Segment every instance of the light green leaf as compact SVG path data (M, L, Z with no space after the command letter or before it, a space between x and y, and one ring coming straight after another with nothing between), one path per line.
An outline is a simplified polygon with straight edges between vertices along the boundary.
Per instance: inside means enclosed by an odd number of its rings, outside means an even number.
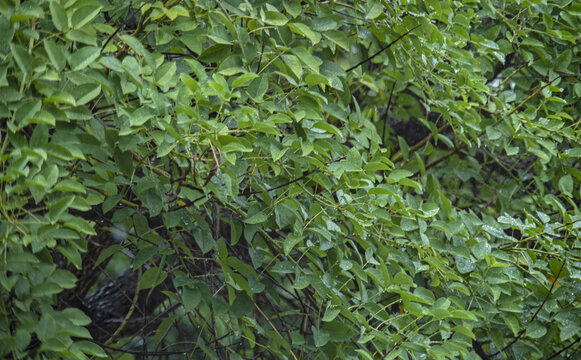
M313 127L316 128L324 130L324 131L338 136L342 138L343 136L341 132L338 128L331 124L327 122L321 121L314 123Z
M296 23L291 23L288 25L292 32L306 37L311 41L312 45L316 45L321 39L321 34L312 30L306 25L302 23Z
M413 173L407 170L400 169L396 169L391 172L388 177L396 182L401 180L402 179L409 177L413 175Z
M95 98L100 94L101 90L101 85L97 84L84 84L75 88L76 104L79 105L84 105Z
M32 67L32 57L24 47L18 44L10 43L10 48L13 56L17 64L21 71L28 75L28 74L32 73L33 68Z
M176 72L176 62L166 62L160 66L155 73L156 85L163 88L173 79Z
M328 78L320 74L309 73L305 78L305 82L306 82L309 88L314 86L315 85L320 85L324 90L324 86L329 84L328 83Z
M286 54L281 56L283 60L289 67L293 73L298 79L302 79L303 70L302 65L297 57L293 55Z
M265 13L265 17L264 21L265 23L270 25L281 26L285 25L288 21L288 18L283 14L277 11L266 11Z
M306 49L300 47L296 47L291 50L298 58L299 59L312 70L316 73L319 73L319 66L324 62L317 57L310 54Z
M352 148L348 153L346 159L340 163L345 171L350 172L361 171L362 169L362 159L360 154L358 150L354 148Z
M44 99L44 103L54 103L70 105L75 106L76 104L74 97L71 94L67 92L61 91L57 91L52 94L48 97Z
M59 71L65 68L66 62L66 58L64 52L60 46L56 44L53 40L45 40L44 45L50 60L55 69Z
M299 0L284 0L283 3L285 9L289 14L295 18L301 14L302 13L302 9L301 4Z
M283 243L283 250L285 254L285 255L289 255L293 248L303 240L303 237L292 233L288 235L287 235Z
M489 234L499 238L504 238L505 234L504 233L501 229L491 226L487 225L482 225L482 229Z
M249 85L247 90L249 95L254 101L258 102L262 102L265 94L268 88L268 74L262 74L257 78L252 81Z
M374 19L381 15L384 9L383 4L380 2L374 1L370 1L368 4L369 6L365 16L366 19Z
M538 320L526 325L528 326L526 328L526 333L525 333L527 337L535 339L543 337L547 332L547 328Z
M69 63L73 71L77 71L81 70L85 68L94 62L100 55L100 48L95 46L86 46L71 54L69 58Z
M558 184L559 188L563 193L568 195L572 194L574 185L573 184L573 179L571 175L567 174L567 175L561 177L559 180Z
M243 85L249 81L257 78L259 76L255 73L248 72L241 75L236 78L232 83L231 87L234 89Z
M329 307L325 312L322 321L327 322L333 321L339 314L342 311L340 310L342 309L338 308Z
M331 30L323 32L323 36L330 40L342 48L348 51L349 49L349 44L348 39L344 32L337 30Z
M59 218L61 214L62 214L68 209L75 199L75 195L70 195L60 199L53 203L49 204L48 208L49 210L47 214L47 218L48 218L50 222L54 224Z
M258 212L253 214L245 219L244 222L248 224L257 224L262 223L266 221L268 217L267 216L264 212L260 211Z
M59 2L55 1L49 1L49 7L53 23L57 29L62 32L67 30L69 26L68 22L68 18L65 10L63 6Z
M83 27L97 16L100 12L103 7L91 4L92 5L83 6L79 8L75 11L71 17L71 21L73 29L78 29Z
M67 218L64 223L64 226L76 231L82 234L91 235L96 235L96 232L95 232L91 223L84 219L77 217L67 217Z

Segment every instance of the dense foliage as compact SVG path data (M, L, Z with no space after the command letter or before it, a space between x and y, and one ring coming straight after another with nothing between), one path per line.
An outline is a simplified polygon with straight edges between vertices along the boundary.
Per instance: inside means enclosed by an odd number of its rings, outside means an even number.
M0 357L45 359L103 357L130 359L154 356L231 359L275 358L464 359L567 358L581 348L580 170L581 56L581 4L570 0L250 1L0 0L0 239Z

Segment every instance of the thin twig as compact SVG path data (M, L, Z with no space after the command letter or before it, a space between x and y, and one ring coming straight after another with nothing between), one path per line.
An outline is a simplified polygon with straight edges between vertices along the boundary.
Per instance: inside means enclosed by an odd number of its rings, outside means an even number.
M142 273L142 269L141 267L137 270L138 274L136 283L135 288L135 292L133 297L131 306L125 317L122 322L117 329L109 338L105 343L105 345L110 345L113 341L121 332L131 317L137 305L139 294L139 289Z
M543 301L529 321L530 324L535 320L537 316L546 303L549 298L558 279L566 262L563 258L562 264L555 279L552 281L551 286L548 292ZM492 358L504 352L520 339L524 333L525 333L526 329L522 329L514 339L502 349L491 355Z
M262 32L262 43L261 52L259 57L258 64L256 72L257 75L258 73L259 75L260 71L262 60L263 55L265 47L265 33L263 29Z
M292 184L302 180L312 174L322 169L318 167L305 173L301 176L286 183L264 190L258 190L247 192L246 191L246 195L252 195L260 193L263 191L267 191L268 192L273 191ZM329 161L325 163L326 165L343 160L348 156L345 155L338 158Z
M347 69L346 72L349 72L353 70L359 66L365 63L370 61L377 56L389 48L411 32L420 26L421 25L417 25L400 36L388 44L377 52L371 56L361 61L355 65Z
M282 336L266 315L256 303L255 302L255 306L258 311L264 318L276 333L279 337L283 338ZM292 349L289 349L290 352L293 358L293 359L298 360Z
M390 91L390 94L387 107L385 111L385 115L383 131L382 136L382 141L385 142L387 124L388 120L388 116L391 103L394 90L397 80L395 80Z

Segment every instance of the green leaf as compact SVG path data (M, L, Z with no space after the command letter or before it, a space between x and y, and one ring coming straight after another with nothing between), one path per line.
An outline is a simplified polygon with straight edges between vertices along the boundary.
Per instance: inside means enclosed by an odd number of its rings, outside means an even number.
M175 62L166 62L159 67L155 73L156 85L161 87L165 87L174 77L176 72L177 67Z
M505 323L509 328L512 332L514 336L517 336L521 328L520 322L515 314L507 314L502 317Z
M302 12L302 8L299 0L284 0L283 3L285 9L289 14L295 18L299 16Z
M100 358L106 358L108 357L104 350L96 344L89 341L83 341L75 341L71 348L71 352L78 350L88 355L94 356Z
M482 229L486 232L495 237L502 238L504 238L505 234L504 233L501 229L491 226L487 225L482 225Z
M99 256L92 267L96 267L116 253L120 251L122 249L121 245L116 244L110 246L102 251L99 255Z
M228 57L230 53L230 45L220 44L215 44L204 50L200 55L199 60L207 62L220 62L224 59Z
M329 122L324 122L320 121L322 122L317 122L312 126L315 128L321 129L329 133L335 134L336 135L342 138L343 136L341 132L338 128L333 125L328 123Z
M212 236L211 232L205 230L200 228L196 228L193 233L196 243L200 248L203 254L205 254L211 250L215 248L216 244Z
M316 347L320 347L324 346L328 343L330 339L330 335L328 332L321 329L318 329L313 326L312 325L311 329L313 333L315 345Z
M101 92L101 85L97 84L84 84L75 88L76 104L79 105L84 105L98 96Z
M43 18L44 14L43 9L39 6L33 3L29 2L25 2L17 7L13 14L11 14L10 19L13 23L25 21L30 19L34 19Z
M247 315L251 312L254 307L254 302L246 293L242 292L237 295L231 307L233 314L239 318Z
M285 25L288 21L288 18L283 14L277 11L266 11L264 21L265 23L270 25L281 26Z
M11 43L10 46L11 52L17 64L21 71L28 75L32 73L33 68L31 55L28 52L23 46L17 44Z
M234 89L243 85L249 81L257 78L258 76L257 74L248 72L241 75L236 78L232 83L231 87Z
M413 173L407 170L400 169L396 169L391 172L388 177L390 179L397 182L401 180L402 179L409 177L413 175Z
M554 68L558 71L566 71L570 64L571 64L572 58L572 52L569 48L562 53L562 54L558 56L554 65Z
M349 42L347 37L344 32L342 32L338 30L331 30L323 32L323 36L330 40L342 48L348 51L349 51Z
M84 219L77 217L69 217L64 221L64 226L83 234L90 235L96 235L96 234L91 223Z
M305 77L305 81L307 85L309 88L314 86L315 85L322 85L323 90L325 85L328 85L328 78L320 74L316 74L310 73Z
M299 59L312 70L316 73L319 73L319 67L323 62L319 58L312 55L305 49L300 47L296 48L294 48L291 50L298 58Z
M322 320L325 322L330 322L334 320L339 314L341 311L341 309L339 308L328 307L325 313Z
M196 288L187 286L183 288L182 297L182 301L184 308L187 312L193 312L198 306L201 301L201 292Z
M361 359L373 360L374 359L372 355L366 349L362 348L360 349L355 349L355 353L356 351L360 356L361 354ZM397 354L400 352L396 353Z
M58 293L62 291L63 288L55 283L51 282L45 282L40 284L39 284L32 288L31 295L32 296L37 298L44 297L49 297Z
M348 153L346 159L343 161L341 163L344 169L344 171L350 172L361 171L362 169L362 160L361 156L359 152L356 148L352 148Z
M70 105L75 106L76 104L74 97L70 93L62 91L58 91L53 93L48 97L44 99L45 104L46 103L54 103Z
M573 179L571 175L568 174L561 177L558 182L559 190L565 194L571 196L573 189L574 185L573 184Z
M16 124L23 124L27 120L33 117L41 108L42 104L40 99L32 99L28 100L22 101L20 105L17 109L14 114L14 120Z
M65 35L66 39L76 42L81 43L88 45L97 46L97 35L96 31L93 26L86 25L88 26L78 29L67 31Z
M188 49L194 53L199 55L203 50L202 43L199 36L197 36L190 34L184 34L179 37L179 41L181 41Z
M452 330L456 332L466 336L474 340L476 339L476 337L472 330L466 327L467 326L458 325L452 328Z
M283 60L289 67L293 73L298 79L302 79L303 70L302 65L297 57L293 55L286 54L281 56Z
M285 254L285 255L289 255L293 248L298 244L302 242L303 238L302 236L297 235L293 233L287 235L283 243L283 250Z
M53 40L44 40L45 49L49 57L50 61L57 71L61 71L65 67L66 63L66 58L64 52L60 46L56 44ZM55 2L51 2L52 5Z
M78 250L71 246L58 246L57 249L62 255L74 265L76 269L80 270L82 267L82 259L80 254Z
M67 308L62 311L62 315L64 315L68 321L77 326L85 326L90 324L91 323L91 319L80 310L75 308ZM71 276L75 277L69 272L70 276Z
M272 266L270 270L275 273L286 274L291 274L296 272L296 264L290 261L280 261L282 262L278 262L273 266Z
M252 81L249 85L247 90L249 95L254 101L259 102L263 102L263 98L268 88L268 74L262 74L257 78Z
M537 320L527 325L525 334L527 337L535 339L543 337L547 332L547 328L541 322Z
M152 267L143 272L139 286L139 290L149 289L154 287L160 284L167 277L167 273L162 271L156 267Z
M288 25L292 32L306 37L311 41L312 45L316 45L321 39L321 35L319 33L312 30L306 25L302 23L294 22L296 23L291 23Z
M135 257L133 261L133 269L137 269L144 265L153 256L158 253L158 247L156 246L151 245L144 248L139 251Z
M260 211L257 212L249 216L248 215L244 221L244 222L248 224L257 224L262 223L267 220L268 217L267 216L264 212Z
M531 37L528 37L524 39L523 40L521 43L522 45L538 47L543 47L546 45L540 41L536 39Z
M49 210L47 216L50 222L54 224L64 212L68 209L75 199L75 195L70 195L65 197L64 197L49 205Z
M154 116L151 111L146 108L142 107L141 107L137 109L130 115L129 122L132 127L139 127L143 125Z
M85 68L95 61L100 55L100 48L95 46L85 46L70 55L69 59L69 63L73 71L77 71L81 70Z
M81 28L95 18L100 12L103 7L95 5L86 5L88 6L83 6L79 8L73 13L71 17L72 27L75 29Z
M398 285L409 287L413 286L413 279L409 276L403 272L399 272L394 276L393 280L393 284Z
M366 20L367 19L374 19L376 18L383 13L384 9L383 5L381 2L371 1L368 3L368 9L365 15Z
M68 20L65 9L59 2L55 1L49 2L49 7L53 23L57 29L62 32L66 31L69 27Z

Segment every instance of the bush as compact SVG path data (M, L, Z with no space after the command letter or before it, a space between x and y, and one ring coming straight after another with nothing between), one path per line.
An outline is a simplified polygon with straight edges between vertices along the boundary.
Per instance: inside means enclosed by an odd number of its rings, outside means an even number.
M1 168L0 356L10 358L167 357L252 358L482 359L571 357L579 349L581 280L580 239L580 66L581 6L571 1L352 1L208 1L10 0L0 3L0 66Z

